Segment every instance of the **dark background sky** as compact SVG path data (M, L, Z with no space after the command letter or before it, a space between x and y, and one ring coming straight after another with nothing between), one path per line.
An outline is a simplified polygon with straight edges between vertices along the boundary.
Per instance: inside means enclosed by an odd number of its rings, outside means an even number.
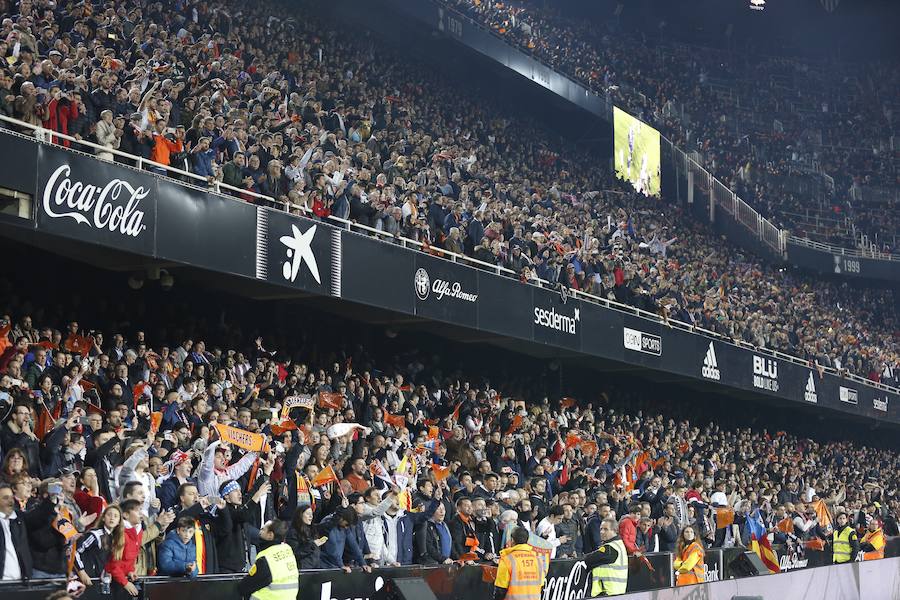
M660 22L666 21L666 36L689 36L717 46L733 44L737 47L766 51L774 41L780 46L789 46L794 52L833 59L836 55L844 60L863 58L896 62L900 48L900 0L840 0L833 12L827 12L823 6L824 0L767 0L763 11L750 10L750 0L526 0L532 3L549 6L568 14L590 19L602 27L619 22L628 28L637 27L644 31L658 30ZM613 14L620 2L623 8L618 20ZM733 26L730 38L724 34L729 25Z

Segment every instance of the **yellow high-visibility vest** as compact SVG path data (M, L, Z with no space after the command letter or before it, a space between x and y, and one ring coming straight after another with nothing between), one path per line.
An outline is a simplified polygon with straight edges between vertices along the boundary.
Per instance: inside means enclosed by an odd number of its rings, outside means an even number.
M251 600L296 600L299 587L299 574L295 557L292 548L284 542L268 547L257 554L257 561L261 558L265 558L272 577L272 582L266 587L256 591L251 596ZM255 573L255 564L250 571L251 575Z

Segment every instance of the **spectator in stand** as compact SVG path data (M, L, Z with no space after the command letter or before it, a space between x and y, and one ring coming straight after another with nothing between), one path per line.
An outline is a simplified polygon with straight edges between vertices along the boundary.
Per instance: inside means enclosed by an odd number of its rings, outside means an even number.
M111 532L110 543L110 553L104 570L109 573L114 597L122 598L138 596L139 590L135 584L137 577L135 570L136 561L140 552L141 542L141 506L138 500L130 499L122 502L120 506L122 516L123 528Z
M159 547L159 570L161 575L196 578L199 573L197 565L197 550L195 540L195 521L189 517L180 517L175 524L175 528L167 534L164 542Z
M100 113L100 121L97 122L95 132L97 139L97 143L106 148L117 149L120 147L123 130L116 124L112 111L107 109ZM110 152L106 152L98 150L97 155L101 160L112 161L114 155Z
M639 551L636 540L638 527L640 522L641 514L641 508L640 504L635 502L628 506L628 513L619 520L619 534L624 544L629 555L631 555Z

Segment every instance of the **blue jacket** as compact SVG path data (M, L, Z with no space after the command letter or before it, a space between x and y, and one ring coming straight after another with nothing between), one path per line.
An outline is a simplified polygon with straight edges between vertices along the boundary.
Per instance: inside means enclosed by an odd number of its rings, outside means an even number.
M212 165L217 151L213 149L205 151L199 151L192 154L193 160L193 166L192 170L195 174L206 177L214 176Z
M363 553L357 542L352 529L338 526L336 517L332 516L321 523L319 527L320 531L327 532L327 541L320 549L320 568L342 568L344 564L343 557L346 549L357 567L366 565Z
M414 513L406 512L403 516L398 519L397 526L398 545L397 560L401 565L408 565L413 564L413 539L415 527L431 518L441 502L433 499L424 511Z
M184 576L188 563L196 563L190 577L196 577L198 573L196 562L196 545L193 537L187 544L183 543L178 535L177 530L173 529L168 534L158 550L159 575L178 576Z

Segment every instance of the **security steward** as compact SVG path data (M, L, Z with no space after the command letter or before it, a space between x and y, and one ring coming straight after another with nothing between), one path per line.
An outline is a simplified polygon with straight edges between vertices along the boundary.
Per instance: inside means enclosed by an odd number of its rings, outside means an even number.
M833 564L840 564L850 562L855 560L860 549L860 544L856 531L849 525L846 513L839 513L836 518L836 524L831 541L833 556Z
M619 531L618 524L614 519L604 519L600 525L600 532L601 546L594 552L585 555L582 559L588 568L592 570L592 576L591 597L604 597L621 595L626 592L628 579L628 557L626 547L618 535Z
M860 541L860 550L863 551L863 559L866 561L871 560L875 560L884 558L884 551L886 543L885 537L879 520L872 517L867 526L867 531Z
M288 528L287 522L280 520L273 520L264 525L259 534L262 544L262 549L257 555L255 564L251 567L248 574L237 584L242 596L254 600L296 600L299 587L299 574L293 550L284 541Z
M511 532L507 548L501 550L493 596L493 600L541 600L541 594L546 575L546 571L533 547L528 542L530 533L525 528L516 526Z

